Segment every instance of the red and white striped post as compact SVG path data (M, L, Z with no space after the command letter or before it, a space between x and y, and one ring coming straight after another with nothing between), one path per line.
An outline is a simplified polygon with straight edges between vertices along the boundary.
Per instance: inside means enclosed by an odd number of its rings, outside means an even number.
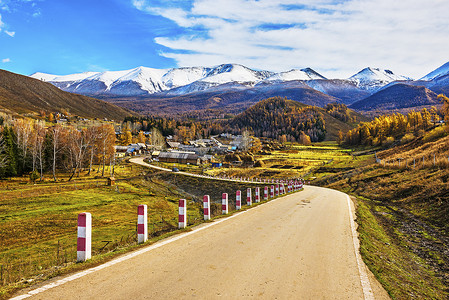
M148 233L147 212L147 205L138 205L138 210L137 208L138 213L137 228L137 239L139 244L142 243L146 242L148 238Z
M204 197L203 195L203 204L204 220L210 220L210 199L209 195L205 195Z
M247 188L247 205L250 206L252 205L252 193L251 188Z
M258 203L260 202L260 189L261 188L257 187L255 189L255 202Z
M283 186L282 182L279 186L279 194L282 195L284 194Z
M279 196L279 184L276 184L275 193L276 196Z
M187 209L186 200L184 199L180 199L179 202L179 209L178 224L178 228L186 228L187 224Z
M77 242L77 262L83 262L91 258L91 242L92 236L91 238L92 228L92 221L91 214L86 212L78 214Z
M270 194L270 198L274 198L274 185L271 185Z
M268 200L268 186L265 186L264 189L264 199L265 201Z
M222 196L222 214L228 214L228 195L227 193L223 193Z
M236 210L240 210L241 208L241 192L242 191L238 190L236 192Z

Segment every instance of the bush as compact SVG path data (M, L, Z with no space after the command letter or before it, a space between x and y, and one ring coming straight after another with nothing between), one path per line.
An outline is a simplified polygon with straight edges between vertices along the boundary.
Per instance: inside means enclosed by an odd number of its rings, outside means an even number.
M402 137L401 142L403 144L407 143L414 139L416 137L411 133L407 133L409 134L406 134Z
M384 145L388 146L394 143L395 139L394 138L390 136L391 137L387 137L384 143Z
M424 135L423 140L424 142L428 142L436 140L447 135L447 127L445 126L440 126L428 132Z

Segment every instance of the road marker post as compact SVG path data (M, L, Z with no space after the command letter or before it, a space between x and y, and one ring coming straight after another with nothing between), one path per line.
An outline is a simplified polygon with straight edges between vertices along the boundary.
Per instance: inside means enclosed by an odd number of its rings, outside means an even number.
M83 212L78 215L77 241L77 262L83 262L91 258L91 242L92 236L91 238L92 228L92 219L91 214L87 212Z
M228 195L227 193L223 193L222 196L222 214L228 214Z
M210 220L210 197L209 195L205 195L204 197L203 195L203 204L204 220Z
M247 188L247 205L250 206L252 205L252 193L251 188Z
M271 185L270 194L270 198L274 198L274 185Z
M236 192L236 210L240 210L241 208L241 192L242 191L238 190Z
M138 205L138 210L137 208L138 213L137 228L137 236L138 244L146 242L148 238L148 231L147 210L147 205Z
M268 186L265 186L264 189L264 199L265 201L268 200Z
M275 189L275 193L276 197L279 196L279 184L276 184Z
M258 203L260 202L260 189L261 188L257 187L255 189L255 202Z
M187 224L186 218L187 216L187 209L186 200L184 199L180 199L179 202L179 208L178 223L178 227L179 229L186 228Z

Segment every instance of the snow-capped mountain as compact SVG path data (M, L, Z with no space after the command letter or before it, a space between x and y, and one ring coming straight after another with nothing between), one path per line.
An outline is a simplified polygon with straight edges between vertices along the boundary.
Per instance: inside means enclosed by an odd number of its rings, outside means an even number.
M447 62L447 63L443 65L435 70L431 72L419 80L431 81L432 80L437 80L442 77L448 75L449 75L449 62Z
M326 79L326 78L310 68L307 68L299 70L297 69L293 69L289 71L277 73L267 78L266 80L271 81L285 81L302 80L304 81L316 79Z
M49 82L65 91L91 96L108 97L129 97L142 96L156 98L164 97L169 98L187 95L189 99L202 99L208 95L228 93L229 95L239 93L248 97L258 98L274 95L296 96L300 102L305 93L318 92L313 95L324 95L328 98L322 103L333 99L349 105L399 83L414 86L424 86L437 93L449 93L449 63L446 64L425 76L420 80L415 81L405 76L395 74L391 71L368 67L347 79L328 79L310 68L296 69L278 73L262 70L255 70L239 64L226 64L210 67L189 67L166 69L158 69L142 67L122 71L88 72L61 76L42 73L34 73L31 77ZM315 99L312 103L320 103Z
M376 68L367 67L356 74L350 77L349 80L354 82L358 87L364 90L370 91L374 91L394 81L410 80L410 78L400 75L395 75L392 71L388 70L383 70Z
M233 64L224 64L212 68L200 67L192 67L168 69L156 69L143 67L139 67L134 69L121 71L89 72L61 76L42 73L34 73L31 77L49 82L66 91L82 94L93 95L108 95L127 96L153 94L167 91L181 87L185 87L177 92L192 92L204 90L219 85L231 83L238 83L251 86L273 75L273 72L265 71L256 71L241 65Z

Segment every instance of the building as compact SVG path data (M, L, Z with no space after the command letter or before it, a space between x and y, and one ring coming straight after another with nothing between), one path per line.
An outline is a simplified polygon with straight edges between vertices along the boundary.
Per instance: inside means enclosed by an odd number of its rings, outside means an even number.
M158 157L158 160L161 162L173 163L186 164L192 164L196 165L200 164L200 160L198 155L193 153L177 152L161 152Z

